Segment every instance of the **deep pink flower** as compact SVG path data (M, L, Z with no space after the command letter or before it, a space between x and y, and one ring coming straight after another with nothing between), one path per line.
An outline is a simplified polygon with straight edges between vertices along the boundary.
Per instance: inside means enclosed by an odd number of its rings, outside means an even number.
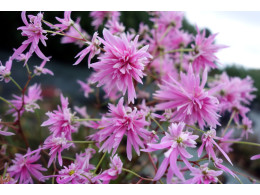
M182 123L172 123L169 127L168 129L169 133L165 131L165 136L164 136L159 144L147 144L148 148L141 151L150 152L165 149L168 151L164 153L165 158L164 159L161 164L154 178L154 180L159 180L164 174L169 164L170 164L170 166L168 170L167 179L168 183L172 179L173 175L174 174L182 180L184 181L185 179L177 165L177 160L179 156L188 167L189 169L191 166L187 159L192 157L192 155L187 152L186 148L188 147L195 148L196 144L195 140L200 136L194 135L192 135L192 133L187 131L183 131L185 127L185 123L181 122Z
M37 103L38 100L42 100L41 92L42 94L41 86L36 83L35 84L29 87L27 95L24 96L24 106L21 111L21 115L24 111L30 112L34 112L35 110L40 108L38 104ZM20 109L21 108L23 104L23 100L22 96L13 95L14 100L10 100L11 103L18 109ZM13 117L17 117L17 113L15 109L13 108L11 108L8 112L8 114L13 113Z
M6 136L10 136L15 134L11 132L6 131L8 130L8 127L4 128L4 130L3 128L3 126L4 125L0 124L0 135ZM1 122L2 119L0 119L0 123ZM3 130L3 131L2 132L2 128Z
M101 24L102 24L105 19L114 19L118 20L120 16L120 12L116 11L92 11L90 14L90 15L93 19L93 20L91 24L91 25L95 27L95 29L96 31Z
M114 157L110 157L110 168L99 175L95 178L103 181L103 184L107 184L111 181L109 180L115 180L118 176L119 175L121 174L122 170L123 164L121 160L117 155L117 153Z
M120 37L112 35L108 30L104 29L103 33L105 41L100 38L100 40L104 45L105 54L104 54L97 58L101 61L92 64L89 66L94 68L96 72L93 76L92 82L98 82L98 87L105 85L109 92L114 89L116 85L117 89L125 94L128 89L128 102L134 103L134 99L136 98L136 94L133 82L133 79L139 83L143 83L141 79L145 74L143 73L144 67L148 62L148 59L153 57L147 52L149 46L147 45L138 50L137 46L138 36L135 37L134 41L129 41L126 36L126 34L122 34Z
M198 72L201 68L204 69L207 67L210 68L216 68L216 66L214 62L217 62L218 58L214 54L218 52L218 50L228 47L227 46L221 45L216 45L214 44L215 38L218 35L216 34L210 35L210 36L206 38L206 32L207 31L203 30L202 35L200 32L197 26L197 34L195 38L195 44L192 44L192 48L195 50L191 53L193 54L195 59L194 58L193 65L194 69Z
M54 137L58 136L62 136L62 134L63 132L66 138L66 139L71 140L71 134L77 131L78 129L79 123L73 121L72 119L74 118L74 114L71 113L70 108L68 108L69 102L68 103L68 98L64 98L64 97L61 93L60 98L61 102L61 106L62 107L58 106L58 110L54 110L53 112L47 112L46 114L49 118L48 120L41 124L43 125L40 126L49 126L49 130L52 132Z
M220 171L215 171L208 168L208 163L206 163L197 168L192 168L191 176L193 176L194 177L190 179L185 183L194 184L205 184L216 183L218 182L218 178L216 178L224 172Z
M92 134L92 139L99 142L99 143L104 142L99 151L106 151L111 152L112 148L113 150L112 156L114 155L124 135L128 136L127 137L127 146L126 150L128 159L131 160L132 158L132 145L139 156L140 154L139 147L144 148L144 142L148 139L151 132L147 131L144 127L149 124L145 119L144 115L138 111L136 107L133 109L129 107L125 107L123 104L124 99L121 98L116 106L109 104L109 112L106 116L102 117L101 122L99 128L101 129L93 136Z
M41 164L34 164L35 162L39 160L41 156L40 156L39 152L41 151L38 151L37 153L31 156L32 155L29 155L25 157L21 154L17 153L14 155L16 156L14 160L12 160L13 164L13 165L8 168L7 170L11 177L14 177L15 180L19 180L20 185L22 183L24 184L33 183L32 176L40 181L44 181L42 173L39 171L47 171L47 169L43 168ZM30 150L30 149L28 149L27 154L32 152Z
M44 68L44 67L47 61L45 59L41 64L40 66L34 66L35 70L34 68L34 73L35 75L40 76L42 74L49 74L53 76L54 76L54 73L50 70L46 68Z
M90 64L91 60L94 56L99 54L100 52L99 44L100 46L101 42L96 38L98 37L98 33L96 31L94 34L91 42L88 41L85 43L89 45L74 57L76 58L79 57L75 63L72 65L78 65L84 58L88 53L89 55L88 60L88 64Z
M81 86L81 90L84 92L84 96L87 98L90 96L88 95L94 91L92 88L91 88L89 83L84 83L83 81L77 80L77 83Z
M216 136L216 131L213 129L211 129L203 134L201 140L202 138L202 144L198 150L198 156L200 157L202 153L204 146L209 157L209 160L212 157L214 161L217 158L213 148L214 148L214 144L215 145L228 161L231 165L233 165L229 157L228 156L214 140L215 139L220 140L221 138Z
M46 42L44 41L48 39L47 38L45 34L47 33L42 27L42 22L43 14L38 12L37 16L29 15L28 14L29 20L29 24L26 17L26 13L27 12L23 11L21 16L25 26L19 27L18 30L22 30L22 36L25 36L29 38L23 42L21 46L17 49L15 51L11 58L12 60L16 58L21 54L22 54L25 49L31 44L29 51L30 56L31 55L35 52L37 56L44 60L48 61L50 60L46 57L44 55L41 51L38 45L40 41L45 46L46 46Z
M160 103L155 107L160 110L171 109L175 109L173 113L172 120L175 121L182 121L188 124L192 125L197 122L202 129L206 125L205 121L209 126L216 127L216 125L220 125L218 121L219 115L217 114L218 108L218 99L211 94L215 89L207 90L207 92L204 88L207 80L207 70L204 71L201 84L200 83L200 78L198 74L194 74L191 66L190 66L187 75L181 72L180 75L181 80L177 81L171 77L169 82L165 81L163 83L160 87L160 91L156 91L154 95L156 99L163 101L163 103Z
M0 81L3 81L4 79L5 83L8 83L10 80L11 70L12 66L12 62L11 57L5 64L5 66L2 65L1 60L0 63Z
M63 131L60 137L55 137L52 135L45 140L44 142L43 149L50 149L49 155L50 157L48 164L48 167L50 167L51 163L56 161L57 156L58 154L58 161L60 166L62 166L63 163L61 153L63 150L67 149L73 145L73 143L68 143L68 141L65 136L64 132Z

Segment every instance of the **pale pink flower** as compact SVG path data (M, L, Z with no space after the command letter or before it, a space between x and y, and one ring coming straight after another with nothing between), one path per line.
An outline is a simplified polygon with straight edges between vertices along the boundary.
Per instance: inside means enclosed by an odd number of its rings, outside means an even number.
M45 59L41 64L40 66L34 66L35 70L34 68L34 74L38 76L40 76L42 74L49 74L53 76L54 76L54 73L50 70L46 68L44 68L45 65L47 61Z
M125 31L125 26L121 23L119 23L119 21L115 19L111 19L110 21L109 19L105 26L113 35L119 35Z
M69 105L68 98L64 98L64 97L61 93L60 98L61 102L61 106L62 107L58 106L58 110L54 110L53 112L47 112L46 114L49 118L47 121L43 122L41 126L49 126L49 129L55 138L57 136L62 136L62 134L63 132L66 138L66 139L71 140L71 134L77 131L78 129L79 123L73 121L74 115L75 114L72 114L69 107L67 106Z
M21 154L17 153L15 154L15 158L13 161L12 159L13 165L8 168L7 170L11 177L14 177L15 180L19 180L20 185L22 183L24 184L33 183L32 176L38 180L40 181L44 181L42 173L39 171L47 171L47 169L43 168L41 164L34 164L35 162L39 160L41 156L40 156L39 152L41 151L38 151L37 153L31 156L32 155L29 155L25 157ZM30 149L28 149L27 154L32 152L30 150Z
M29 15L28 14L29 19L29 23L27 20L25 11L23 11L21 16L25 26L19 27L18 30L22 30L22 36L25 36L29 38L23 42L21 46L17 49L15 51L11 58L12 60L14 59L21 54L22 54L25 49L31 44L29 51L29 55L31 55L35 52L37 56L44 60L48 61L50 60L46 57L44 55L41 51L38 45L40 41L45 46L46 46L46 42L44 41L48 39L47 38L45 34L47 33L42 27L42 22L43 14L38 12L37 16Z
M215 139L220 140L221 138L216 136L216 131L213 129L211 129L203 134L201 140L202 138L202 144L198 150L198 156L200 157L203 151L204 146L209 157L209 160L212 157L214 161L217 158L213 148L214 148L215 145L218 149L223 155L231 165L233 165L230 159L223 149L213 140Z
M15 58L17 61L23 61L24 63L24 67L26 65L28 61L31 56L30 52L28 52L25 54L22 53Z
M245 136L246 138L247 139L248 139L248 135L249 133L253 134L254 132L252 128L252 122L249 118L245 117L243 117L241 126L242 128L242 130L241 137Z
M38 100L42 100L42 97L41 92L42 94L41 86L36 83L35 84L29 87L27 95L24 96L24 106L23 104L23 100L22 96L13 95L14 100L10 100L11 103L18 109L19 109L23 106L22 111L21 109L21 114L25 111L34 113L35 109L39 109L40 107L37 103ZM8 114L13 113L13 117L17 117L17 113L15 109L13 108L11 108L8 112Z
M95 30L97 30L102 23L103 23L105 19L114 19L118 20L120 16L120 12L116 11L92 11L90 14L90 15L93 19L92 23L90 24L95 27Z
M94 91L92 88L91 88L89 83L86 83L82 81L78 80L77 79L77 83L81 86L81 90L84 92L84 96L87 98L90 96L88 95Z
M192 168L192 171L190 175L194 177L190 179L185 183L196 184L205 184L216 183L218 182L218 178L216 178L224 172L220 171L215 171L208 168L208 163L206 163L197 168Z
M102 43L96 38L98 37L98 33L96 32L95 32L91 41L91 42L88 41L85 43L89 45L74 57L76 58L79 57L75 63L72 65L78 65L84 58L88 53L89 55L88 60L88 64L90 64L91 60L94 56L99 54L100 53L100 49L99 45Z
M92 157L96 152L94 149L90 148L86 148L84 153L76 154L76 157L75 164L77 164L77 168L78 167L85 171L85 172L89 172L91 170L95 169L95 166L91 164L90 165L90 160Z
M216 127L216 125L220 125L218 121L219 116L217 113L218 109L218 99L212 95L214 89L208 90L204 89L207 79L207 70L204 71L200 85L200 77L198 74L194 74L191 66L190 65L187 75L181 72L180 75L181 80L177 81L171 77L169 82L165 81L160 86L160 90L154 93L155 98L164 102L157 105L156 104L156 108L160 110L170 109L174 109L172 119L174 121L182 121L188 124L192 125L197 122L202 129L206 124L213 127Z
M59 28L59 31L57 32L66 30L74 23L73 20L71 18L71 11L64 11L64 17L63 19L58 17L54 17L61 23L59 24L55 24L54 26Z
M11 80L10 79L12 64L12 61L10 57L9 59L5 64L5 66L2 65L2 64L0 60L0 81L3 81L4 79L5 83L7 83Z
M74 43L74 44L79 46L80 47L84 46L85 42L84 44L83 37L80 35L82 34L83 35L85 39L89 40L90 38L90 37L87 33L87 32L82 29L80 25L80 18L77 18L76 22L74 24L75 28L69 28L68 32L67 30L65 34L69 36L63 36L61 39L61 43L63 44ZM78 31L82 32L81 33L81 34L79 33Z
M108 151L109 153L113 149L112 155L114 155L124 135L126 135L127 139L127 146L126 150L128 159L131 160L132 158L132 146L133 146L138 156L140 153L139 147L144 148L144 144L151 132L147 131L145 128L149 123L145 119L144 115L139 111L135 108L125 107L123 104L124 99L121 98L116 106L109 104L109 113L106 114L106 116L102 117L101 122L99 128L101 129L96 134L91 136L94 140L99 142L99 143L103 142L103 144L98 151Z
M214 54L218 52L218 50L228 47L224 45L216 45L214 44L215 38L218 35L216 34L210 35L210 36L206 38L206 32L204 29L201 35L198 26L197 28L197 34L195 38L195 44L192 44L192 48L195 50L191 53L193 54L195 59L194 58L193 65L194 69L198 72L201 68L204 69L207 67L210 68L216 68L216 66L214 62L217 62L218 58Z
M235 173L228 168L226 166L222 165L223 161L222 159L217 158L213 160L215 167L222 170L227 173L228 173L234 177L237 177Z
M177 160L180 155L180 157L189 169L191 166L187 159L192 157L192 155L187 152L186 148L188 147L195 148L196 146L196 142L195 140L200 136L194 135L192 135L192 133L187 131L183 131L185 127L185 123L181 122L182 123L172 123L169 127L168 129L169 133L165 131L165 136L164 136L159 144L147 144L148 148L141 151L150 152L165 149L168 151L164 153L165 158L164 159L161 164L154 178L154 180L159 180L164 174L169 164L170 164L167 175L167 182L171 180L174 174L178 177L183 181L186 180L180 171L180 170L177 164Z
M8 130L8 127L4 128L3 127L3 126L4 125L0 124L0 135L6 136L10 136L15 134L11 132L6 131ZM0 123L1 122L2 119L0 119ZM1 130L3 129L3 131Z
M63 132L60 137L55 137L52 135L45 140L44 142L43 149L50 149L49 155L50 157L48 164L48 167L50 167L50 166L53 161L55 162L58 155L58 161L60 166L62 166L63 163L61 153L64 150L69 148L74 144L72 143L68 143L68 141L65 136L64 132Z
M145 66L148 62L148 59L153 57L147 52L149 46L147 45L138 50L137 45L138 40L138 36L135 37L134 41L127 40L126 35L122 34L120 37L112 35L108 30L104 29L103 33L105 41L100 38L100 40L104 45L105 54L104 54L97 58L101 61L92 64L89 66L94 68L96 72L93 76L92 82L98 82L98 87L105 85L109 92L116 86L118 90L125 94L128 89L128 103L130 102L134 103L134 99L136 98L136 94L133 82L133 79L139 83L143 83L141 79L145 75L143 71Z
M255 160L260 159L260 154L256 155L255 155L250 158L251 160Z
M109 180L115 180L118 176L119 175L121 174L122 170L123 164L121 160L117 155L117 153L114 157L110 157L110 165L109 163L110 168L99 175L95 178L104 181L101 183L105 184L107 184L111 181Z

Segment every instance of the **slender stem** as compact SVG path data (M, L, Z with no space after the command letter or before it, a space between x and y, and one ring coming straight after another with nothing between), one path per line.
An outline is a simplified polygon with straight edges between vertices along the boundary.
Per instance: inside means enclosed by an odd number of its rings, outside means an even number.
M82 38L86 40L86 39L82 33L78 30L74 23L72 24L74 25L72 25L75 30L79 33Z
M221 184L224 184L219 180L218 178L218 182Z
M179 48L181 49L176 49L168 51L164 52L166 53L170 53L181 52L190 52L194 50L193 48Z
M23 90L19 84L10 76L9 79L10 77L10 79L19 89L21 92Z
M2 176L3 176L4 179L7 171L8 165L7 163L6 163L4 164L5 168L4 171Z
M92 144L96 142L94 141L69 141L67 142L72 143L85 144Z
M1 100L8 104L12 107L17 110L17 108L10 102L4 98L0 96L0 100Z
M159 123L160 122L156 121L153 117L150 117L157 125L164 133L165 131Z
M222 134L222 137L225 135L234 117L236 113L236 111L233 111L227 125Z
M229 143L242 144L256 146L260 147L260 144L258 143L249 142L241 141L221 141L224 142Z
M81 41L86 42L87 40L76 37L61 33L53 31L47 30L46 31L46 32L56 34L58 35L70 37Z
M194 126L190 125L186 125L186 126L194 129L202 133L206 133L204 131Z
M134 172L128 169L124 168L121 169L124 171L130 173L136 176L137 177L138 177L143 180L152 181L153 181L153 179L147 178L145 178Z
M72 120L80 122L85 121L99 121L102 119L94 118L87 118L83 119L74 119Z
M64 159L65 159L73 161L76 159L70 157L64 156L61 157Z
M28 74L31 75L31 72L27 63L25 64Z
M171 25L169 25L164 33L159 40L160 43L167 35L169 33L173 26Z
M96 173L102 162L107 153L108 152L105 152L98 163L95 170L94 171L94 175Z

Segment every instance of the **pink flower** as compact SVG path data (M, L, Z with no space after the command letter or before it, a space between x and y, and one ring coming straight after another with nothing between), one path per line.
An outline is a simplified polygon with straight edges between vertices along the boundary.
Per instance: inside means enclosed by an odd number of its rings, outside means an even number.
M61 152L66 149L67 149L73 145L73 143L68 143L68 141L65 136L64 132L63 132L60 137L56 137L52 136L48 137L44 142L43 149L50 149L49 156L50 154L50 158L48 163L48 167L50 167L51 163L56 161L57 153L58 155L58 161L60 166L62 166L62 159Z
M178 29L182 26L182 21L184 13L183 12L175 11L160 11L162 12L158 12L158 16L155 16L157 17L150 19L158 25L158 29L161 30L165 30L170 26L172 26Z
M15 58L17 61L24 61L24 67L26 65L28 61L31 56L30 52L28 52L25 54L22 53Z
M6 131L9 129L7 127L3 129L4 131L1 130L3 127L3 126L4 125L0 124L0 130L0 135L6 136L10 136L15 134L11 132ZM0 119L0 122L1 124L1 121L3 119Z
M64 44L73 43L79 46L80 47L84 46L84 42L82 37L81 34L83 35L85 39L89 39L91 37L86 33L87 32L83 30L80 25L80 18L77 18L76 23L75 21L74 25L76 28L77 29L73 28L69 28L69 29L66 33L66 35L69 35L67 36L63 36L61 40L61 43ZM81 33L80 35L78 31L82 32Z
M45 59L41 64L40 66L34 66L35 70L34 68L34 73L35 75L40 76L42 74L49 74L53 76L54 76L54 73L50 70L46 68L44 68L44 67L47 61Z
M255 155L250 158L251 160L255 160L260 159L260 154L256 155Z
M90 165L90 160L92 157L96 152L94 149L90 148L86 148L84 153L76 154L76 156L75 165L76 163L78 167L82 169L86 172L90 172L88 171L95 169L95 166L91 164Z
M26 12L23 11L22 14L22 19L25 25L26 26L19 27L18 30L22 30L22 36L26 36L29 38L28 39L24 41L20 47L16 50L15 51L11 58L12 60L14 59L21 54L22 54L25 49L31 44L31 46L29 50L29 55L31 55L35 52L38 56L39 57L44 60L48 61L50 60L46 57L44 55L41 51L38 45L40 40L45 47L46 45L45 39L46 41L47 39L48 38L44 34L48 33L42 28L42 21L43 15L42 13L38 13L37 16L29 15L30 23L28 23L26 16Z
M212 157L214 161L217 158L215 153L213 149L214 145L215 145L228 161L231 165L233 165L229 157L228 156L220 147L214 140L215 139L217 139L218 140L222 138L216 136L216 131L213 129L210 130L203 134L201 140L202 138L202 144L198 150L198 156L200 157L202 153L204 146L205 146L206 151L209 156L209 160Z
M99 44L100 46L101 42L96 38L98 37L98 33L96 31L94 34L91 42L87 41L86 44L88 44L88 47L84 49L79 53L75 56L75 58L79 57L75 63L72 65L78 65L83 59L88 53L89 55L88 60L88 64L90 64L91 60L94 56L99 54L100 52Z
M227 173L231 174L233 177L237 177L235 173L233 173L230 169L223 165L222 166L223 160L221 159L215 158L217 159L213 160L215 167L224 171Z
M59 31L57 32L62 31L63 31L67 29L73 24L73 20L71 18L71 11L64 11L64 18L62 19L58 17L55 18L61 23L59 24L55 24L54 26L59 28Z
M118 20L120 16L120 12L114 11L92 11L90 14L90 15L93 19L93 20L91 24L91 25L95 27L95 29L96 31L101 24L102 24L105 19L105 18L110 19L114 19Z
M218 182L218 178L216 178L224 172L220 171L215 171L208 168L208 163L206 163L197 168L192 168L191 176L193 176L193 178L192 178L185 183L196 184L205 184L216 183Z
M75 115L70 112L70 108L68 108L68 98L64 98L64 97L61 93L60 98L61 102L61 106L62 107L58 106L58 110L54 110L53 112L47 112L46 114L49 118L48 120L41 124L43 125L40 126L49 126L49 130L52 132L54 137L61 136L62 136L62 133L64 133L66 139L71 140L71 134L77 131L79 124L79 123L73 121L74 116Z
M95 178L103 181L103 184L107 184L111 181L109 180L115 180L118 176L119 175L121 174L122 170L123 164L121 160L117 155L117 153L114 157L110 157L110 168L99 175Z
M80 107L74 106L74 110L82 117L86 119L89 118L90 118L88 114L87 113L87 109L84 105L84 107ZM80 121L82 122L78 122L82 125L86 127L91 127L89 128L97 129L99 125L99 121L95 122L96 121Z
M134 41L129 41L124 33L121 37L115 36L111 34L108 30L104 29L103 33L105 41L100 38L100 40L104 45L105 54L104 54L98 58L100 61L92 64L89 66L94 68L96 72L93 76L92 82L98 82L98 87L105 85L109 92L116 86L118 90L123 92L124 95L128 89L128 103L130 102L134 103L134 99L136 98L136 94L133 82L133 79L139 83L143 83L141 79L145 74L143 73L144 67L147 63L149 58L153 58L147 51L149 46L147 45L138 50L137 47L138 36L135 37Z
M248 139L248 135L249 133L253 134L254 132L252 128L252 122L249 118L245 117L243 117L242 122L242 126L241 124L242 128L242 132L241 137L245 136L246 138L247 139Z
M187 152L186 148L188 147L195 148L196 144L195 140L200 136L194 135L191 134L193 133L186 131L184 132L183 130L185 126L185 123L181 122L182 123L172 123L169 127L168 129L169 133L167 131L159 144L148 144L148 148L141 151L150 152L165 149L168 151L164 153L165 158L164 159L161 164L154 178L154 180L159 180L164 174L169 164L170 164L167 175L167 180L169 183L174 174L182 180L184 181L185 179L177 165L177 160L179 156L188 167L190 168L191 166L187 159L192 157L192 155Z
M233 143L227 142L225 141L237 141L241 139L231 139L232 136L234 132L234 130L232 129L229 131L223 136L222 137L220 140L219 145L222 150L227 153L234 151L232 150L234 149L230 147L234 144Z
M121 23L119 23L119 21L115 19L110 19L112 20L108 20L107 24L104 26L114 35L119 35L125 31L125 26Z
M12 64L12 61L10 57L9 59L6 63L4 67L1 62L0 60L0 81L3 81L4 79L5 83L7 83L11 80L10 79Z
M217 35L217 34L210 35L210 36L206 38L205 36L206 34L205 30L204 30L201 35L197 26L197 34L195 38L195 46L193 43L192 48L194 49L193 53L195 60L194 58L193 65L194 69L198 72L201 68L204 69L207 67L212 68L216 68L216 66L214 62L215 62L219 59L214 54L218 52L218 50L228 47L227 46L221 45L215 45L214 42L216 40L214 40Z
M14 155L16 156L14 160L12 160L12 161L14 165L13 165L7 169L7 170L11 177L14 177L15 180L19 180L20 185L22 183L24 184L33 183L32 176L40 181L44 181L42 173L39 171L47 171L47 169L43 168L41 164L32 164L39 160L41 156L40 156L39 152L41 151L38 151L37 153L31 156L32 155L29 155L25 157L21 154L17 153ZM30 149L28 149L27 154L32 152L30 150Z
M18 109L19 109L23 106L22 111L21 109L21 114L25 111L30 112L34 112L35 110L40 108L38 104L36 103L38 100L42 100L41 92L42 94L41 86L36 83L28 88L28 92L27 95L24 96L24 106L23 104L23 100L22 96L13 95L14 100L10 100L11 103ZM13 117L17 117L17 113L15 109L13 108L11 108L8 112L8 114L13 113Z
M156 99L163 101L163 103L160 103L155 107L160 110L169 109L175 109L173 113L172 120L177 121L182 121L188 124L192 125L197 122L202 129L206 125L205 121L209 126L216 127L216 125L220 125L218 121L219 115L217 114L218 108L218 99L212 95L214 89L206 91L204 88L207 80L207 70L204 71L201 84L199 75L193 73L192 67L190 66L187 75L181 72L180 75L181 80L179 82L171 77L169 82L165 81L163 83L160 87L160 91L156 91L154 95Z
M145 121L145 117L135 107L132 111L132 108L123 106L123 100L125 99L121 98L116 106L109 104L109 113L104 116L101 121L99 128L102 128L93 136L92 134L92 138L100 143L104 142L99 151L106 151L110 152L113 149L112 155L114 155L124 135L128 136L127 137L127 146L126 150L128 159L131 160L132 158L132 145L139 156L140 154L139 147L144 148L144 143L148 138L148 136L152 133L143 128L149 124L149 123Z
M89 96L89 94L93 92L94 90L91 88L89 83L84 83L83 81L77 80L77 82L79 85L80 83L81 89L84 93L84 95L87 99Z

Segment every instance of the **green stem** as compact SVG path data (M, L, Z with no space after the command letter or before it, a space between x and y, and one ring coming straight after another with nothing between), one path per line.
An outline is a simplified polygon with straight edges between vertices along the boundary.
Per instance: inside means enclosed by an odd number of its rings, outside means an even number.
M96 142L94 141L69 141L67 142L72 143L85 144L92 144Z
M190 52L194 50L193 48L183 48L179 49L176 49L168 51L164 52L166 53L170 53L181 52Z
M70 157L64 156L61 157L64 159L65 159L73 161L76 159Z
M222 134L222 137L225 135L234 117L236 113L236 111L233 111L227 125Z
M0 100L1 100L8 104L15 109L17 109L13 104L4 98L0 96Z
M7 171L8 165L8 164L5 164L5 168L2 176L3 176L4 179Z
M94 171L94 175L96 173L102 162L107 153L108 152L105 152L98 163L95 170Z
M160 42L165 38L173 26L171 25L169 25L164 33L161 37L159 41Z
M158 126L164 133L165 131L159 123L160 122L156 121L153 117L150 117Z
M72 120L80 122L85 121L99 121L102 119L94 118L88 118L84 119L74 119Z
M256 146L260 147L260 144L258 143L249 142L241 141L221 141L224 142L229 143L242 144Z
M149 178L145 178L134 172L128 169L124 168L121 169L124 171L130 173L136 176L137 177L138 177L144 180L150 181L154 181L154 180ZM160 182L163 184L163 183L161 180Z
M31 72L27 63L26 62L26 66L25 64L28 74L31 75Z
M74 23L72 24L74 25L72 25L75 30L79 33L82 38L86 40L86 39L82 33L77 29Z
M23 90L19 84L10 76L9 79L10 77L10 79L19 89L21 92Z
M198 131L202 133L206 133L204 131L194 126L189 125L185 125L188 127L193 128L193 129Z

